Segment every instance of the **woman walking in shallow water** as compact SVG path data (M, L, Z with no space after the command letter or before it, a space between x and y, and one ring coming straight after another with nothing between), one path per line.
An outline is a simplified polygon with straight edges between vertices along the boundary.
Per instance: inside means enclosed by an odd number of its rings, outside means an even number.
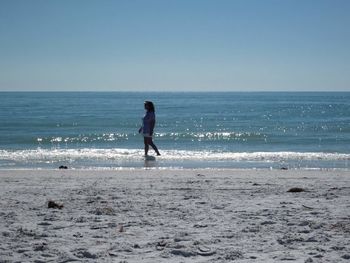
M145 116L143 118L142 126L139 130L139 133L143 133L142 134L144 138L144 146L145 156L149 155L148 154L149 146L151 146L159 157L160 154L156 146L153 142L152 138L155 125L155 111L154 104L150 101L145 101L144 105L146 112Z

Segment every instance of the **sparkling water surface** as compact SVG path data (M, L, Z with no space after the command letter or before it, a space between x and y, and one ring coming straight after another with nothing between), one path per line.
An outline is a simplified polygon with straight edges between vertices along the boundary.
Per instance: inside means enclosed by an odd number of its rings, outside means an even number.
M145 167L212 168L342 168L349 169L350 151L350 93L276 93L272 92L260 93L234 93L214 92L210 93L128 92L43 92L0 92L0 168L56 168L60 165L66 165L72 168L91 168L104 169L124 167L133 168ZM155 161L145 161L143 157L143 140L138 131L144 111L143 104L144 100L152 100L156 107L157 121L154 140L163 155Z

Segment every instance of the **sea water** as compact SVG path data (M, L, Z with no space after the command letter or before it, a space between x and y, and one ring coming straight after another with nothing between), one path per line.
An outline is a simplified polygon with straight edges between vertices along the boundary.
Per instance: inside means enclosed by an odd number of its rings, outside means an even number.
M134 92L0 92L0 169L39 168L55 169L62 164L70 168L103 169L152 167L161 168L308 168L350 169L350 92L308 93L285 93L269 92L259 93L213 92L209 93ZM153 100L156 110L156 123L154 141L162 155L151 161L143 159L143 138L138 132L144 112L144 100Z

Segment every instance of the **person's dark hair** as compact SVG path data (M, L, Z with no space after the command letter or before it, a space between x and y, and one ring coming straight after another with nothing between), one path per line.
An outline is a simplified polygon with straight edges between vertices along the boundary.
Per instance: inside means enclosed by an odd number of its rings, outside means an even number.
M153 102L149 101L145 101L144 104L145 102L145 106L147 106L147 109L152 112L155 112L155 108Z

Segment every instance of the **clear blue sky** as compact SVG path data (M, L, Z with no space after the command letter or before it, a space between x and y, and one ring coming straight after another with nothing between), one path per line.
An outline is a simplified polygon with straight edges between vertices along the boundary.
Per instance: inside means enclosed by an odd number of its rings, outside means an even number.
M0 0L0 91L64 91L68 90L107 91L219 91L350 91L350 0L121 0Z

